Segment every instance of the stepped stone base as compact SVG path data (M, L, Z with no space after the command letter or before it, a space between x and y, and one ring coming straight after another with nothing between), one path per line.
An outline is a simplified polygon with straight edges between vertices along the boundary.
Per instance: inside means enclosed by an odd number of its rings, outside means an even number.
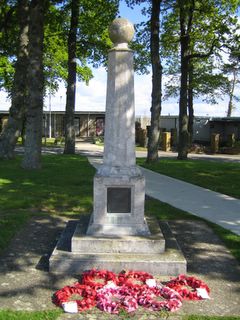
M125 235L120 232L118 236L106 235L102 236L94 235L87 235L84 233L84 229L81 223L78 224L73 235L71 243L71 252L75 253L84 254L88 252L92 254L141 254L149 253L147 254L154 254L163 253L165 250L165 240L161 231L158 225L156 225L156 221L149 220L147 224L151 234L147 236L143 236L141 235L137 236Z
M51 273L70 274L74 275L93 268L98 269L107 269L115 272L119 272L123 270L140 270L151 273L155 275L177 275L181 273L186 273L186 261L180 249L176 240L172 234L168 224L165 222L160 222L161 232L157 225L148 221L148 225L153 227L155 230L151 236L147 237L139 237L132 236L116 238L97 238L86 236L85 229L87 228L82 224L75 221L69 221L58 242L49 261L49 268Z

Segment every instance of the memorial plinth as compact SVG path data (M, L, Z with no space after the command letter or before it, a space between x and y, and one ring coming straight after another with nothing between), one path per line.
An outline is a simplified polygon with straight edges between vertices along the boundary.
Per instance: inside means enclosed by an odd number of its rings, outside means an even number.
M134 33L133 25L127 19L119 18L114 20L109 29L109 34L114 46L109 52L105 125L104 150L103 161L94 178L94 200L93 213L86 231L79 222L71 235L66 229L50 260L50 270L54 272L79 273L85 269L98 268L108 269L119 272L123 269L130 269L141 270L158 274L173 275L186 272L186 262L172 236L167 231L169 241L172 245L172 249L166 248L166 241L160 228L155 221L146 222L144 215L145 189L145 180L140 169L136 164L135 151L135 121L134 88L133 53L128 46L128 42L132 40ZM64 242L71 244L71 252L63 252Z

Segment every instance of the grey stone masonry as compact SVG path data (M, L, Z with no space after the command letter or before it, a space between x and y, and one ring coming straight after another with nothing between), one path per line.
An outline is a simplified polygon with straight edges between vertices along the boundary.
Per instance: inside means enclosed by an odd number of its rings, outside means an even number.
M94 178L94 208L92 218L87 233L89 235L97 235L101 236L110 235L149 235L150 232L144 218L145 180L140 169L136 166L135 147L135 120L134 87L133 52L128 47L128 42L132 39L134 32L133 26L127 19L119 18L114 20L109 30L110 37L115 46L109 51L106 108L104 147L103 163Z

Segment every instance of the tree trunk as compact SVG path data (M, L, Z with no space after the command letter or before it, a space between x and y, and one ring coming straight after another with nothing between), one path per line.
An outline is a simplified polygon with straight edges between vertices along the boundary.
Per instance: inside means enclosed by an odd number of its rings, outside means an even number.
M231 117L233 109L233 96L236 82L237 78L237 73L236 69L233 69L233 76L232 87L229 94L229 101L228 106L227 117Z
M75 154L75 132L74 125L75 103L76 79L76 51L77 31L79 12L79 0L72 0L71 7L71 22L69 34L68 39L68 72L67 95L66 103L65 126L65 143L64 154Z
M179 130L178 153L178 159L182 160L187 159L189 145L189 141L188 122L189 122L187 110L188 106L188 72L189 58L188 60L189 51L190 39L186 21L187 14L185 11L184 0L179 0L180 18L180 39L181 61L181 72L180 89L179 112Z
M161 106L162 84L162 67L160 58L159 53L159 26L160 22L159 20L161 0L152 0L151 25L151 34L150 45L151 53L152 75L152 94L151 117L151 121L150 130L148 138L148 147L147 162L157 161L158 159L159 138L160 134L160 122Z
M28 99L28 106L26 115L26 129L25 152L22 164L23 167L27 169L39 169L41 166L41 154L42 132L43 95L44 78L43 75L43 40L44 34L43 30L44 24L44 0L32 0L30 7L29 45L29 54L28 83L28 88L29 92Z
M6 126L0 136L0 158L4 158L9 159L13 158L14 154L14 149L18 138L21 134L22 129L25 110L27 89L26 88L26 72L28 60L28 40L29 18L28 20L29 12L29 0L20 0L18 3L18 7L19 35L19 42L17 56L17 61L15 67L15 71L12 92L11 109L10 107L9 113L8 122Z
M189 67L189 73L188 92L188 110L189 120L188 124L189 140L189 144L192 145L193 139L193 129L194 117L193 98L193 64L190 60Z

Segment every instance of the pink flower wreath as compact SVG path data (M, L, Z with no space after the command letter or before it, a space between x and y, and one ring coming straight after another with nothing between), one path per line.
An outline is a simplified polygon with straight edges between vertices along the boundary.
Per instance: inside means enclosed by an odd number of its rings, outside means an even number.
M175 291L167 287L163 286L164 287L146 288L145 288L144 292L143 290L141 295L138 299L138 304L152 311L159 311L165 309L163 310L171 311L173 312L178 310L182 305L182 299L180 295ZM161 300L158 300L159 297L161 297Z
M129 287L127 286L118 286L114 287L108 287L98 290L96 299L97 301L97 307L101 310L110 313L114 314L118 314L121 309L125 310L129 313L134 311L138 308L138 304L137 299L133 296Z

